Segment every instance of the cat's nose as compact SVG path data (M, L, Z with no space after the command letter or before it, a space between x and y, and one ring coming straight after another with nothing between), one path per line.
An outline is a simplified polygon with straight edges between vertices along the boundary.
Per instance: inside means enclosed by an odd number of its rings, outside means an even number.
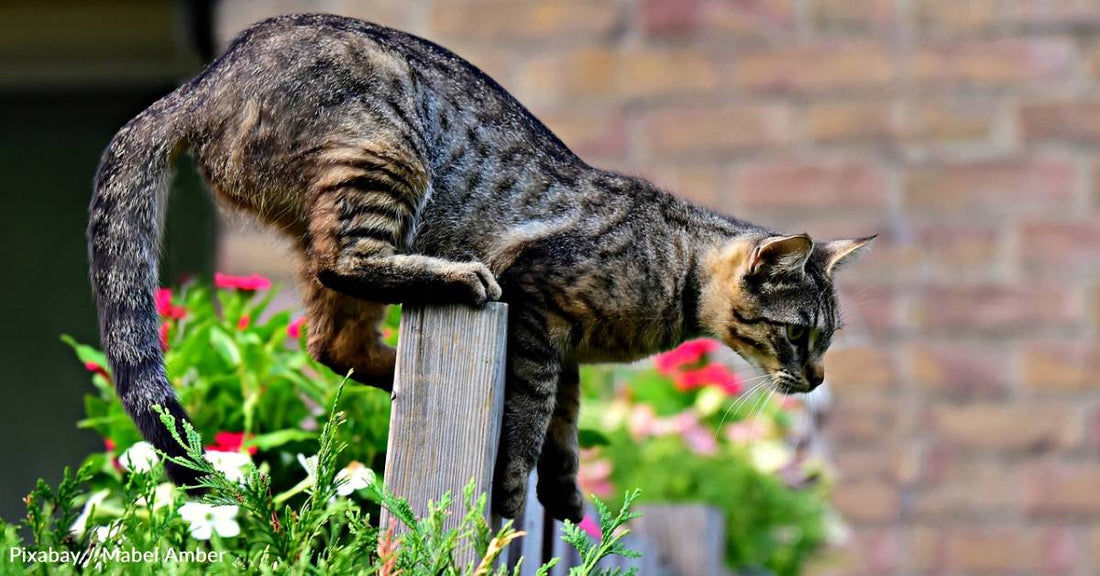
M812 389L820 385L824 380L824 367L822 363L817 362L809 364L806 368L805 373L807 381Z

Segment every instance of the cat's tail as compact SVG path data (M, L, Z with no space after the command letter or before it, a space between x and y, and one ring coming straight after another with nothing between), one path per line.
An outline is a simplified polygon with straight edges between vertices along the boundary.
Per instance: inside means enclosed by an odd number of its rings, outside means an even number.
M182 423L188 419L166 375L160 335L161 319L154 299L158 284L158 264L168 185L175 153L183 146L185 133L181 99L178 91L159 101L132 120L115 135L104 152L96 173L87 232L88 237L91 283L98 311L101 341L111 367L118 397L145 439L158 449L172 456L181 456L184 451L160 420L153 406L160 406L175 417L182 437ZM192 484L197 477L192 470L169 463L165 465L171 478L178 484Z

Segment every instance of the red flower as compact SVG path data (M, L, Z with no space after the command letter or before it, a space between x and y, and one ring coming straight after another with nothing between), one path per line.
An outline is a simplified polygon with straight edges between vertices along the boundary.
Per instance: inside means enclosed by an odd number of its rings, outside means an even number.
M709 385L715 385L720 387L730 395L737 395L741 389L741 379L724 365L715 363L698 369L675 374L674 383L679 390L685 391Z
M160 340L162 351L167 351L169 347L169 335L170 323L167 321L161 324L159 332Z
M101 376L109 381L111 379L109 374L106 369L97 363L90 361L84 363L84 366L88 371Z
M239 452L245 440L253 437L253 435L247 435L243 432L228 432L222 431L215 434L215 443L206 447L207 450L230 452ZM252 446L247 448L247 452L252 455L256 454L258 447Z
M177 320L182 319L186 314L186 309L181 306L174 306L172 303L172 293L170 289L164 288L159 288L155 295L156 306L160 315L165 318Z
M240 317L237 324L237 328L239 331L243 331L249 327L251 320L250 315L246 314Z
M300 338L301 334L301 329L305 322L305 317L299 317L290 323L287 328L287 333L290 338L296 339Z
M271 286L271 280L255 274L248 276L232 276L215 272L214 283L217 288L226 289L235 289L245 291L253 291L266 289Z
M655 362L657 370L665 374L670 374L685 366L693 364L703 359L706 354L716 351L719 347L719 343L715 340L705 339L696 339L682 344L678 347L668 352L655 356Z
M112 452L116 449L116 445L112 438L104 438L103 442L105 446L106 451Z

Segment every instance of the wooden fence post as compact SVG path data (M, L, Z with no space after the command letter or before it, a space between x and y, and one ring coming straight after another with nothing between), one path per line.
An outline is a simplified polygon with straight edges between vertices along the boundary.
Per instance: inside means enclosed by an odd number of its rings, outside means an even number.
M406 499L418 514L425 513L429 501L436 501L447 492L451 492L453 504L448 526L455 527L464 515L463 490L472 479L478 493L490 494L503 410L506 342L507 338L507 305L500 303L490 303L480 309L458 306L406 307L402 313L384 481L392 492ZM388 514L382 513L382 527L389 526Z
M648 504L637 509L644 515L634 521L632 534L647 540L657 554L656 560L667 567L674 574L681 576L723 576L729 573L725 566L725 517L721 511L702 504Z

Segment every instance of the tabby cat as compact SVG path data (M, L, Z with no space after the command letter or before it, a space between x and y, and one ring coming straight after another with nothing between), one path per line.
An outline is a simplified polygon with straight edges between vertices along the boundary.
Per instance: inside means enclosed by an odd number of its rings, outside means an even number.
M837 325L832 273L872 238L815 243L806 235L784 235L689 204L642 180L589 167L493 80L454 54L426 40L366 22L328 15L293 15L262 21L240 34L225 53L198 76L148 108L121 129L105 150L96 176L88 230L92 283L99 311L101 336L122 402L146 438L169 455L181 453L152 409L155 404L186 420L164 369L154 300L167 181L175 155L190 151L216 196L291 237L301 255L310 354L339 373L353 368L355 380L390 389L396 353L382 343L377 326L387 302L480 305L494 299L510 304L505 412L492 497L493 509L509 519L522 510L529 472L538 465L538 496L553 517L580 520L583 500L577 488L578 363L635 360L700 335L716 337L769 373L778 391L809 391L823 381L821 358ZM176 482L193 482L192 472L173 465L168 470Z

